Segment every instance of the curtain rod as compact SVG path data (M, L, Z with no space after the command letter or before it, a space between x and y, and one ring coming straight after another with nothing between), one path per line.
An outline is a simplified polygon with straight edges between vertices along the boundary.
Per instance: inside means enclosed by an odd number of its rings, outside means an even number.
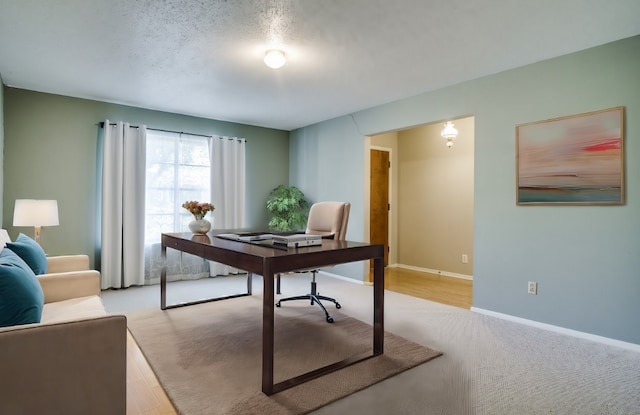
M171 130L161 129L147 127L148 131L149 130L172 133L181 134L187 134L195 136L206 137L211 137L211 135L200 134L175 131ZM100 128L104 128L104 122L100 122L97 124ZM132 128L139 128L139 126L131 125L129 126ZM110 125L114 125L113 126L117 125L117 123L110 123ZM246 142L247 140L243 138L242 140Z

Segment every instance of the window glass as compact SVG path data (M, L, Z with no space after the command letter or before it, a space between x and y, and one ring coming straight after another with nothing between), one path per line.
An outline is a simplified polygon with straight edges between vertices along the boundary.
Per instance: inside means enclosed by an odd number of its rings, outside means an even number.
M186 201L195 200L201 202L208 202L210 198L210 166L208 144L207 138L194 135L147 130L145 216L145 244L160 243L161 233L187 231L189 222L194 219L191 214L181 206Z

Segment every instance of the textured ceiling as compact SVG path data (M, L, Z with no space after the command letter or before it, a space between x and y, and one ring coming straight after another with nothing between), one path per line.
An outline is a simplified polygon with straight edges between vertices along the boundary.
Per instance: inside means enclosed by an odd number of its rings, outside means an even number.
M0 75L8 86L273 128L290 130L342 115L497 72L640 34L640 0L339 0L264 1L241 0L38 0L30 1L0 0ZM288 56L288 63L279 70L269 69L262 61L263 53L273 43L280 43Z

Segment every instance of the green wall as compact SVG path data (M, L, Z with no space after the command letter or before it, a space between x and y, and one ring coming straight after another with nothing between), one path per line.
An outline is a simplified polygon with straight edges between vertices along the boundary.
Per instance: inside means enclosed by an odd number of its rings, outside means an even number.
M4 117L5 131L3 221L13 239L20 231L33 237L33 229L12 227L14 201L19 198L58 199L60 226L44 228L42 232L42 245L49 255L88 253L94 265L96 233L96 170L98 123L104 120L129 122L134 125L146 124L147 127L192 133L244 137L248 140L246 157L247 173L247 218L249 226L262 227L268 222L265 204L268 193L276 185L288 182L288 132L149 110L107 103L4 87Z
M640 344L640 223L640 139L640 35L613 43L452 86L299 129L291 133L290 183L299 187L312 199L343 199L352 201L352 210L348 238L355 240L366 240L363 230L364 136L423 124L468 116L475 116L474 195L474 307L628 342ZM515 206L515 128L517 124L615 107L625 106L626 204L621 206ZM347 277L363 279L363 267L353 266L336 270ZM527 295L527 281L538 281L538 296Z
M3 200L3 189L2 182L3 184L4 164L4 157L2 156L4 153L4 90L1 73L0 75L0 200ZM4 229L3 212L3 207L0 202L0 228Z

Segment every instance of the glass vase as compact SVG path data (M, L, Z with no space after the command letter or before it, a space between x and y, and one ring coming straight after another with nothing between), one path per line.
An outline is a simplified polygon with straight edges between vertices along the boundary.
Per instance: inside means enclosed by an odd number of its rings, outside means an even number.
M194 234L206 234L211 228L211 224L208 220L204 219L195 219L188 224L190 231Z

